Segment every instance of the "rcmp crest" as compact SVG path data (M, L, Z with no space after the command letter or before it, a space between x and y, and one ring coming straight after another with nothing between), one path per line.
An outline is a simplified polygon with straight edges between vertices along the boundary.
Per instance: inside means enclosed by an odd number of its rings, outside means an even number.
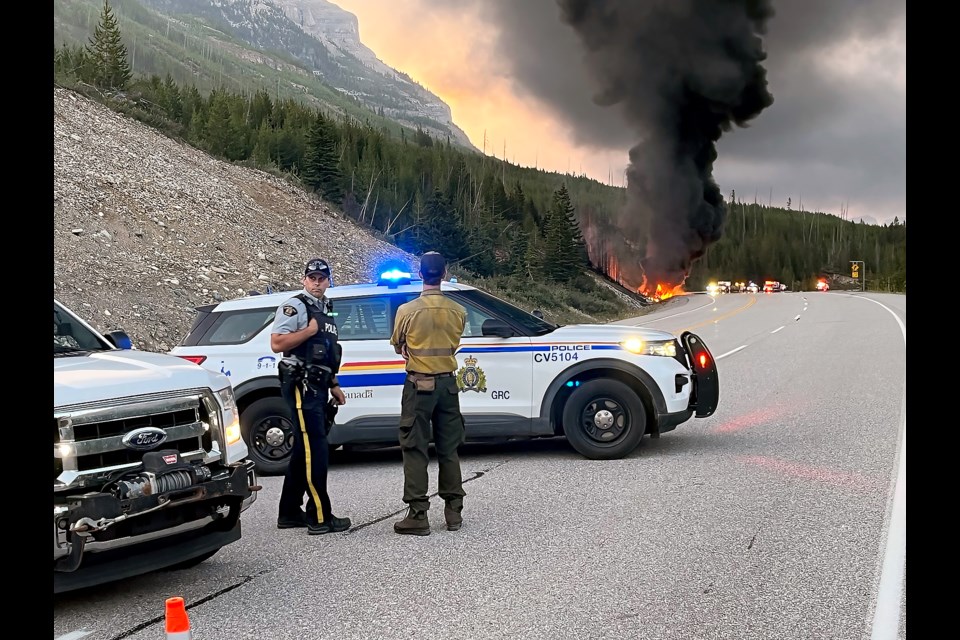
M486 392L486 377L484 371L480 368L476 366L478 361L474 356L467 356L464 361L464 366L459 369L456 375L457 383L461 392L471 391L480 392Z

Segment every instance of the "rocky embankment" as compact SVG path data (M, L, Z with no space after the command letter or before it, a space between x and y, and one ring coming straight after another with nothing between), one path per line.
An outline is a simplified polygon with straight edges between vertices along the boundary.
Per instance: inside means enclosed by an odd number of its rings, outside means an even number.
M371 235L315 196L272 174L220 161L69 90L54 87L54 296L102 331L120 328L128 332L138 348L164 352L176 345L189 329L197 306L272 287L276 290L299 289L303 265L308 258L321 255L331 263L337 285L371 280L382 261L397 257L416 265L414 257Z

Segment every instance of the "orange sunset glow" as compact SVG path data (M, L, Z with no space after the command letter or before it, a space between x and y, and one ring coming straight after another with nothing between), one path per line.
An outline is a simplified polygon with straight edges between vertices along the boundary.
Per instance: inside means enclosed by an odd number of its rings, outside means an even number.
M474 145L488 154L518 165L578 175L584 174L599 181L625 187L623 172L628 160L626 151L589 148L574 144L567 127L551 115L547 107L524 93L512 83L496 57L493 28L468 8L450 12L423 0L335 0L335 4L357 16L361 39L387 65L403 71L451 106L453 120L468 136Z

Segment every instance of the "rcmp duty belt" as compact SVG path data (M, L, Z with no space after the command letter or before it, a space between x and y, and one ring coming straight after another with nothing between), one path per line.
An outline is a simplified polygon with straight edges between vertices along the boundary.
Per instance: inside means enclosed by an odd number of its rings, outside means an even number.
M451 377L454 375L452 372L432 373L422 373L410 371L408 375L413 378L422 377Z

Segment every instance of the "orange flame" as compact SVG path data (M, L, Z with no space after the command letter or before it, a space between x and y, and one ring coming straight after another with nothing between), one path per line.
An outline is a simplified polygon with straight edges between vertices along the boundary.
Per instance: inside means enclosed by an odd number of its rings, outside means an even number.
M681 295L686 293L683 287L683 283L675 285L668 283L657 283L655 287L648 287L645 276L643 282L637 291L641 294L658 301L662 301L667 299L676 295Z
M665 300L676 295L681 295L686 293L683 287L684 283L674 284L667 282L658 282L655 286L649 285L645 274L642 278L642 284L634 289L640 294L657 301ZM632 287L632 283L626 281L626 275L622 271L617 257L613 255L607 255L605 262L605 272L608 277L623 286Z

